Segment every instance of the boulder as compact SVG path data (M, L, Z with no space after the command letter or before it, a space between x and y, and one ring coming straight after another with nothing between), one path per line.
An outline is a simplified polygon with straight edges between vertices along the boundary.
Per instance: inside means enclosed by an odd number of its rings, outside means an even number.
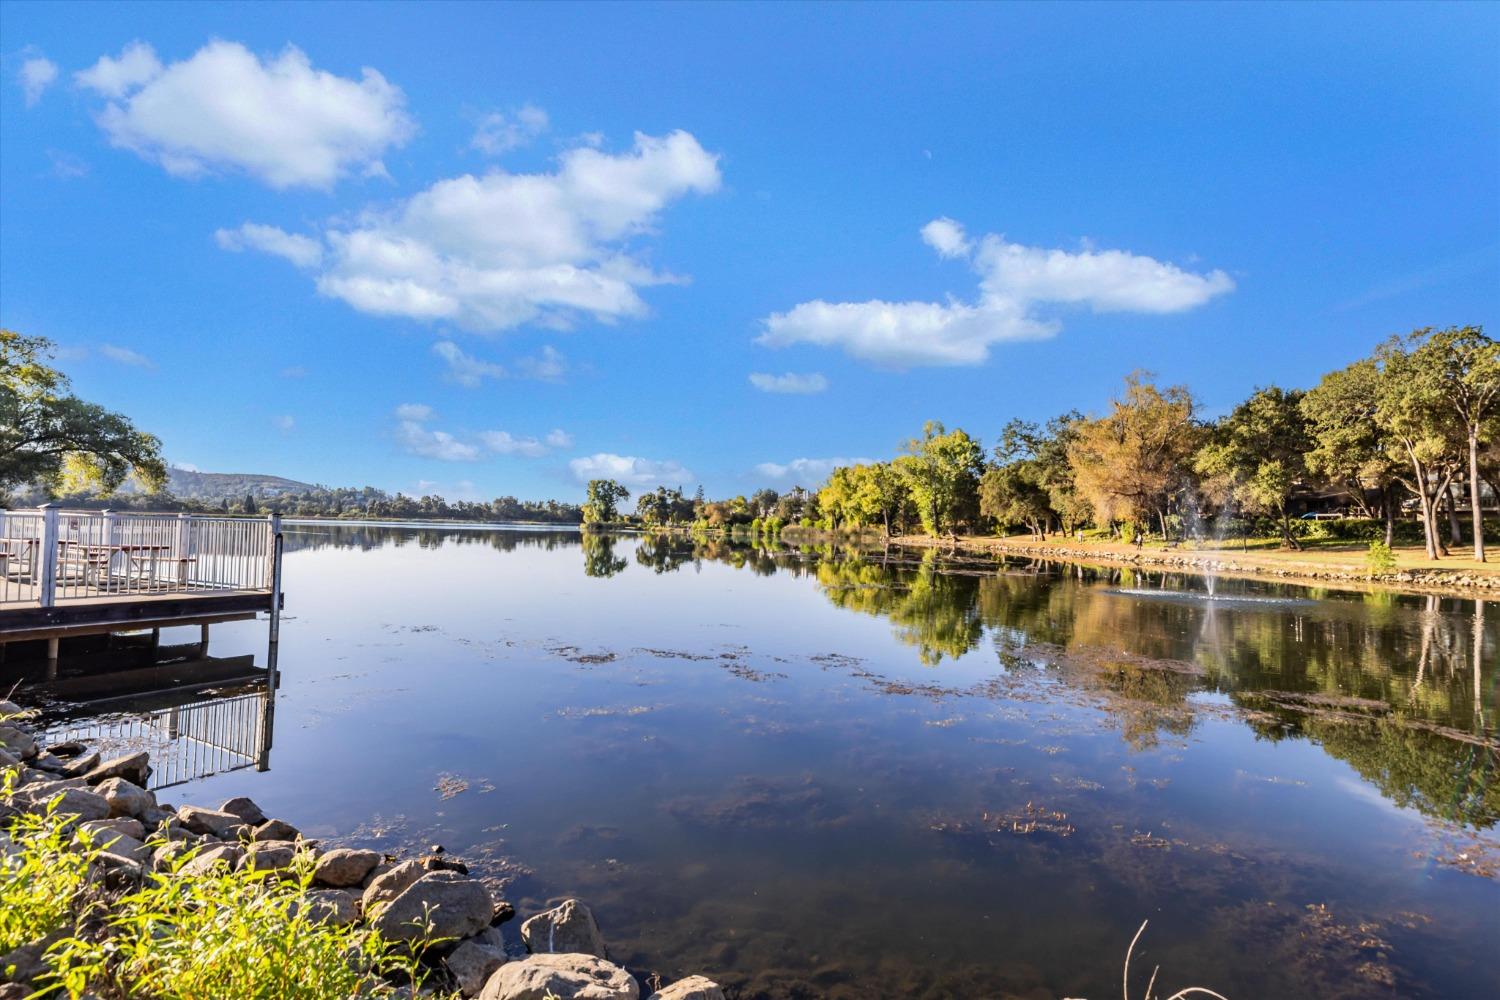
M16 703L7 699L0 699L0 719L8 718L24 714L24 710Z
M67 777L81 777L90 772L100 764L102 758L100 752L94 751L78 756L68 761L62 772Z
M94 787L95 794L103 796L109 804L111 817L129 817L140 818L146 815L147 811L155 808L156 802L154 794L123 778L116 777L104 779Z
M464 997L476 997L494 972L508 960L503 948L503 938L497 929L490 928L475 937L463 941L444 961Z
M89 751L88 745L78 740L68 740L54 744L50 744L48 748L49 752L58 757L70 759L75 759L81 757Z
M156 847L151 856L151 866L154 871L165 872L172 868L178 857L191 851L196 845L184 840L174 840Z
M406 861L395 866L371 880L362 895L362 912L368 916L373 914L376 906L389 902L427 873L418 861Z
M357 894L343 889L315 889L306 892L299 906L305 907L309 919L318 922L325 922L335 926L342 926L354 923L359 919L358 898Z
M523 959L505 963L492 975L479 995L480 1000L545 1000L550 997L560 1000L640 1000L639 987L634 978L623 969L595 956L580 954L534 954Z
M94 837L95 843L100 843L103 836L116 833L120 833L138 840L144 840L146 836L144 825L138 820L126 817L101 820L86 821L80 824L80 829L87 832Z
M38 810L45 808L55 797L57 800L56 811L58 815L73 815L84 821L105 819L111 816L110 805L105 798L83 788L69 786L54 790L50 789L44 794L31 796L31 809ZM30 794L33 787L29 787L24 790Z
M491 896L483 883L449 872L427 872L373 915L371 926L388 939L412 941L426 939L461 939L475 934L489 927L493 906Z
M36 741L29 732L10 725L0 725L0 745L22 760L29 760L35 757L38 752Z
M0 769L20 768L21 760L20 756L4 745L0 745Z
M222 838L235 838L244 825L242 820L234 814L190 806L179 807L176 818L192 833L207 834Z
M145 751L137 751L105 760L84 774L84 779L92 785L112 777L121 777L135 784L144 786L149 777L149 754Z
M275 840L280 841L296 841L300 836L300 832L293 826L279 819L268 819L255 826L251 834L251 839L257 841Z
M345 848L327 851L318 859L314 872L314 880L322 885L338 888L346 888L360 885L381 860L381 856L377 851Z
M251 826L257 826L267 821L267 817L257 804L247 797L239 796L228 800L221 804L218 811L232 814L238 816L244 824Z
M680 980L652 994L649 1000L725 1000L725 995L718 984L702 976L695 975Z
M179 873L185 875L201 875L209 873L217 866L223 866L233 870L244 853L240 847L230 844L222 844L207 849L194 856L179 869Z
M299 844L291 841L257 841L248 845L237 867L241 870L258 871L270 871L284 869L291 866L299 852Z
M41 770L57 774L63 772L69 763L63 758L56 756L49 750L42 750L31 761L32 766Z
M521 937L532 954L563 953L587 954L602 958L607 957L604 941L592 914L586 905L575 899L568 899L556 907L527 919L521 926Z
M152 852L140 839L116 830L104 830L96 833L93 838L94 846L109 853L126 858L137 864L144 864L151 860Z

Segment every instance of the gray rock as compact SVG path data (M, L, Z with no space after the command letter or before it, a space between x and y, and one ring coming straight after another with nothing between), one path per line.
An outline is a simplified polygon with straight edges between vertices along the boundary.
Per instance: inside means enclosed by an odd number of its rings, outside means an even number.
M189 831L223 838L236 837L244 825L242 820L234 814L192 806L182 806L177 813L177 818Z
M358 898L357 894L341 889L315 889L307 892L299 906L306 907L308 918L315 921L328 923L334 926L342 926L354 923L359 919Z
M300 832L293 826L279 819L268 819L255 826L250 838L257 841L276 840L296 841L300 836Z
M724 993L718 984L702 976L695 975L680 980L652 994L649 1000L725 1000Z
M21 764L21 758L6 746L0 744L0 769L19 768Z
M0 718L7 718L22 715L24 711L17 703L6 699L0 699Z
M372 916L371 926L388 939L409 941L425 939L461 939L475 934L489 927L492 912L492 900L488 890L482 883L451 872L428 872L414 882Z
M314 872L314 880L322 885L338 888L346 888L360 885L374 868L381 862L381 854L372 850L341 848L327 851L318 859Z
M83 788L68 786L55 789L49 788L43 793L33 793L33 785L22 790L29 795L29 807L34 811L44 810L53 799L57 799L56 812L60 815L73 815L84 821L105 819L111 816L109 802L103 797Z
M135 862L143 864L151 860L152 850L145 845L140 838L119 830L105 829L92 830L94 846L120 856L129 858ZM82 824L86 827L90 824Z
M144 787L148 779L149 771L149 754L145 751L137 751L108 759L94 767L83 776L91 785L112 777L120 777Z
M568 899L556 907L527 919L521 926L521 937L531 953L564 953L587 954L602 958L607 958L606 947L594 917L586 905L575 899Z
M102 757L98 751L91 751L68 761L62 772L66 777L81 777L90 772L100 764Z
M575 954L533 954L524 959L506 963L490 977L479 996L480 1000L545 1000L550 996L562 1000L640 1000L639 987L634 978L622 968L591 955Z
M257 804L247 797L239 796L228 800L221 804L218 811L232 814L238 816L246 825L257 826L265 822L267 817Z
M230 844L222 844L207 849L191 858L177 871L184 875L201 875L209 873L218 865L233 870L244 853L240 847Z
M161 872L169 871L180 856L189 852L197 845L183 840L176 840L158 846L153 852L151 858L151 866L154 871Z
M0 745L22 760L30 760L37 755L38 749L35 740L30 733L12 725L0 725Z
M140 818L146 815L147 811L155 808L156 802L154 794L122 778L106 778L94 787L95 793L102 796L109 802L112 817L129 817Z
M362 896L362 911L367 916L373 915L377 906L389 902L427 873L419 861L407 861L396 865L370 881Z
M16 983L28 984L48 970L43 960L44 953L61 935L55 932L37 940L20 946L0 956L0 970L13 969L7 978Z
M284 869L292 865L298 854L298 844L290 841L257 841L248 846L237 867L241 870L258 871L268 871Z
M144 840L146 836L144 824L138 820L126 817L89 821L80 824L80 829L85 831L92 835L97 843L101 836L114 833L120 833L138 840Z
M57 774L63 772L69 763L64 759L56 756L49 751L43 749L31 761L32 766L41 770Z
M463 941L445 960L445 964L457 983L464 997L474 997L480 993L489 979L508 959L503 949L503 939L498 930L490 928L473 938Z

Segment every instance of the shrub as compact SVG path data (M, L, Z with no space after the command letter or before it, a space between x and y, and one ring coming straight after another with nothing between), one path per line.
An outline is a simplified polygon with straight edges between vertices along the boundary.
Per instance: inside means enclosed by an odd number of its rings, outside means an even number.
M1365 559L1367 571L1370 576L1387 573L1394 569L1397 563L1391 548L1382 541L1376 540L1369 543Z
M8 830L12 847L0 857L0 955L66 927L75 905L88 884L89 864L94 851L86 837L54 815L55 801L43 815L20 813L12 821ZM9 800L15 774L6 772L3 798Z

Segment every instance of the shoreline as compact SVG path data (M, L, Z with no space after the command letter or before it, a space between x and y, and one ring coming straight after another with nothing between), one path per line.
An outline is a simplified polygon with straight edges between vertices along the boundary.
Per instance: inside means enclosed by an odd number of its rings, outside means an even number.
M1059 543L965 536L952 540L921 535L891 536L888 544L914 548L933 548L1051 560L1068 563L1150 568L1180 572L1365 591L1395 591L1425 594L1442 594L1471 598L1500 597L1500 566L1493 570L1453 567L1404 567L1373 574L1359 567L1318 559L1310 553L1297 553L1287 558L1259 558L1253 553L1232 553L1225 550L1149 549L1130 551L1088 543Z

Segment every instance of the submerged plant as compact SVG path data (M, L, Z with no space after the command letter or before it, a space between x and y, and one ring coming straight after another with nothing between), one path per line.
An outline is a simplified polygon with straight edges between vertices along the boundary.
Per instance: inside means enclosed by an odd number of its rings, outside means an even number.
M1130 967L1135 946L1144 932L1149 922L1145 920L1135 934L1127 950L1122 980L1124 1000L1130 1000ZM1165 1000L1184 1000L1189 997L1202 996L1226 1000L1222 995L1207 988L1194 986L1184 988L1172 994ZM1156 966L1153 970L1141 1000L1154 1000L1153 990L1160 967Z

